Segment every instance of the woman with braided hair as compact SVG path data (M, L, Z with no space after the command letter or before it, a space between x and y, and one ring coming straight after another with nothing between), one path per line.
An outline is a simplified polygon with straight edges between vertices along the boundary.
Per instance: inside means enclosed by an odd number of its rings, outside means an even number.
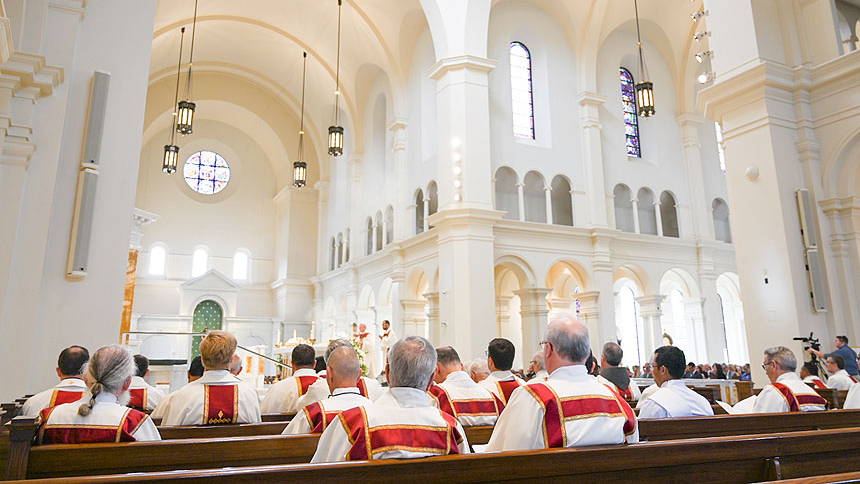
M84 372L84 379L92 396L87 401L68 403L45 409L41 413L42 423L39 433L38 441L42 444L62 444L161 440L158 430L147 414L125 406L129 399L128 390L135 372L135 365L131 354L117 344L98 349L91 358Z

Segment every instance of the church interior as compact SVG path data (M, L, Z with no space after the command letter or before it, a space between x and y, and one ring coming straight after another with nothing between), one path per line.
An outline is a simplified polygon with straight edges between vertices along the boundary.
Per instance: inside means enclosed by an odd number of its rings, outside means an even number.
M375 342L364 357L372 377L384 379L383 320L400 336L415 335L456 348L465 363L484 357L490 339L505 338L516 348L513 369L528 369L551 320L569 314L586 324L595 358L607 342L619 343L626 368L643 367L661 345L677 346L695 364L747 365L756 389L769 383L761 359L765 349L783 345L809 360L800 336L818 339L826 352L838 335L860 348L860 0L93 0L0 0L0 360L3 403L56 384L54 358L70 344L95 349L118 343L150 359L150 383L169 392L181 388L204 332L222 330L235 334L244 366L240 377L264 395L297 344L310 344L321 356L332 339L355 337L354 322Z

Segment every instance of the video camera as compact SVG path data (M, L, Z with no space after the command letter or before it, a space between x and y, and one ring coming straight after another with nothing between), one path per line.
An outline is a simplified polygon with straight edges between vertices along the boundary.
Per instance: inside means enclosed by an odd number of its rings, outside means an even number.
M816 351L820 351L820 340L813 337L813 332L810 332L809 337L796 337L792 340L801 341L804 343L804 351L807 351L810 347Z

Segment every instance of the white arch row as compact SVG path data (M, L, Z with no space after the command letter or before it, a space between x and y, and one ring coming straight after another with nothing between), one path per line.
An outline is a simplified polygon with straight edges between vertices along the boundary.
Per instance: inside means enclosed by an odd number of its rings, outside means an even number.
M512 167L502 166L497 169L493 180L494 188L494 209L507 212L503 218L510 220L516 220L570 226L574 226L573 191L571 181L565 176L560 174L553 177L551 183L547 185L544 177L540 172L533 170L527 172L520 183L518 174Z

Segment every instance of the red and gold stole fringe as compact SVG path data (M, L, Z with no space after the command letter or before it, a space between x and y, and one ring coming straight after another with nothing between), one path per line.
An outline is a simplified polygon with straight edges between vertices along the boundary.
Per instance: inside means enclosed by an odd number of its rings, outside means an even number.
M238 385L204 385L204 400L203 425L211 425L235 423L237 422L239 410L238 407Z
M61 390L55 389L52 394L52 396L48 407L51 407L62 404L75 402L81 399L83 395L84 391L75 391Z
M298 395L299 397L303 396L307 391L309 387L319 379L319 377L314 375L315 376L300 376L295 378L297 379Z
M141 410L146 410L146 406L148 401L148 388L138 388L136 389L129 389L130 397L131 397L128 405L129 407Z

